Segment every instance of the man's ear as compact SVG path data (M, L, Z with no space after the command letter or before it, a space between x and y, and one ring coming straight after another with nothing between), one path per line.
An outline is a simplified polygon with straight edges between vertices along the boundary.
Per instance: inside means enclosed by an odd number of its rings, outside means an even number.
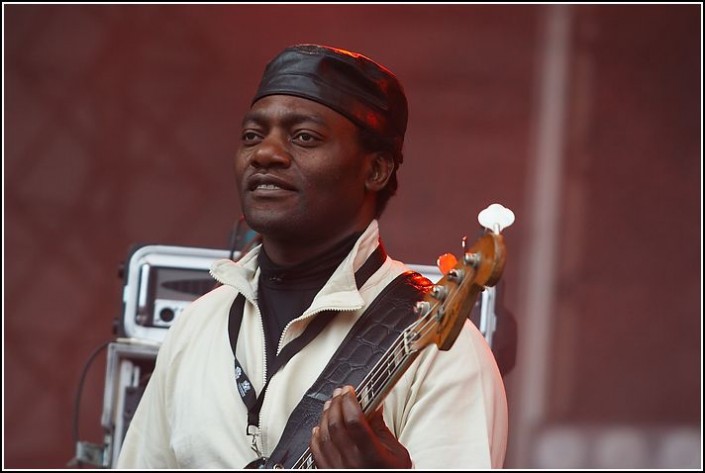
M383 153L377 152L372 155L368 175L365 184L367 190L377 192L381 191L386 185L390 178L394 170L394 162L392 156L388 153Z

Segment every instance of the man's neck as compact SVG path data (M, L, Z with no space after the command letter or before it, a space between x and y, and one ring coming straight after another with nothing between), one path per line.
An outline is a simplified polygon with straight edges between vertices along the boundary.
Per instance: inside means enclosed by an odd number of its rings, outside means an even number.
M363 226L361 225L354 226L338 233L335 236L318 240L305 240L298 238L284 238L280 239L270 236L262 235L262 243L267 255L271 261L278 265L285 266L293 266L312 259L330 250L354 233L360 233L364 232L369 224L369 222Z

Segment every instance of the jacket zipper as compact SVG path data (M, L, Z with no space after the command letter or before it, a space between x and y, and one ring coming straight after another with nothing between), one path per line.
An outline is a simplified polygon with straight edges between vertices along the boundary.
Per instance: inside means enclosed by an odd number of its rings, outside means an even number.
M282 343L286 332L292 324L305 321L315 316L322 312L328 311L345 312L353 312L358 310L363 307L359 307L355 308L321 308L311 313L293 320L288 323L283 330L278 343L277 350L277 354L281 351L282 347Z
M258 456L262 457L265 440L266 429L262 429L262 414L264 410L265 400L263 400L260 411L258 421L259 426L248 426L248 435L252 436L251 443L251 448ZM305 321L324 311L351 312L357 311L365 305L360 307L350 308L324 307L306 315L290 321L285 327L279 340L276 353L278 354L282 348L282 343L285 333L293 323ZM258 305L246 296L246 300L256 308L260 324L260 328L263 342L262 347L264 361L263 378L263 386L267 383L267 365L268 361L265 343L265 336L262 318ZM231 286L244 296L243 292L238 288L223 281L218 277L211 270L210 273L213 278L222 284Z
M262 315L257 304L253 303L250 301L257 311L261 335L262 337L262 345L261 347L264 361L262 375L262 386L264 387L267 382L267 370L268 362L266 344L266 338L263 324ZM263 445L261 423L261 415L258 415L256 426L248 426L248 435L251 428L252 430L252 443L251 447L256 454L260 457L263 457L262 451ZM260 408L260 412L264 403L264 399ZM258 445L258 437L260 441ZM260 393L262 396L264 393Z
M309 319L320 313L325 311L350 312L354 312L360 309L360 307L356 308L321 308L316 310L316 311L289 322L285 327L278 343L277 354L281 351L284 335L291 325L296 322L301 322ZM261 426L267 422L262 422L263 416L265 410L266 398L262 404L259 415L259 429L258 434L261 440L261 448L265 448L263 430ZM272 372L272 376L276 375ZM266 352L265 354L265 360L266 358ZM261 313L260 318L261 320Z

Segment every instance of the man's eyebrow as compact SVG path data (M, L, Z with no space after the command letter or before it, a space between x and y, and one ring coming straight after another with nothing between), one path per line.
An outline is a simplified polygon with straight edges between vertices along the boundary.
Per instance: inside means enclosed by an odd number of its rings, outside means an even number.
M293 112L285 114L280 120L282 125L288 127L300 124L306 122L312 122L322 126L328 127L327 121L319 115L315 114L306 114ZM242 123L244 125L250 122L263 126L267 125L271 120L267 114L257 111L253 111L245 114Z

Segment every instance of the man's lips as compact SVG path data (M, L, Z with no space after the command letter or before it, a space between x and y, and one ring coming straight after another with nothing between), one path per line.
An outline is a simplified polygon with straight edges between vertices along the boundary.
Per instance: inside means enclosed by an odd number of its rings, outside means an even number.
M272 192L273 191L296 191L296 188L285 180L273 175L263 174L256 174L249 177L247 181L247 189L250 191Z

